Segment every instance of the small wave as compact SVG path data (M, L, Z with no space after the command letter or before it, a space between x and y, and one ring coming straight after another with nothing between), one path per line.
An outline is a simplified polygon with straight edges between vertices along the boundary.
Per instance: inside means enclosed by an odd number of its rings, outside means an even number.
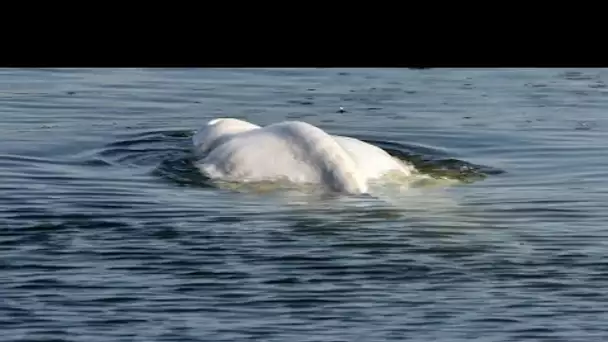
M151 175L179 186L204 187L216 187L221 185L212 182L195 167L195 159L191 152L191 137L193 133L189 131L152 131L133 134L107 145L97 153L96 160L102 160L112 165L120 165L132 167L148 167ZM433 179L445 179L468 183L482 179L490 175L498 175L505 171L488 166L470 163L456 158L443 150L426 146L363 138L360 139L385 150L394 157L406 162L413 164L420 173ZM228 189L237 190L252 188L224 184ZM269 187L265 186L261 190L267 191Z
M192 131L151 131L128 135L123 139L110 143L97 152L97 156L112 165L134 167L147 168L150 175L179 186L204 187L211 187L210 181L195 168L193 156L191 152L191 141Z

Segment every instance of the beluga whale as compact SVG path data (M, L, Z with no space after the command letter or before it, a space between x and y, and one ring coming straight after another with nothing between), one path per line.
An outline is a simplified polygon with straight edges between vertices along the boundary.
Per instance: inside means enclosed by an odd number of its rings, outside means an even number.
M414 170L413 166L392 156L381 148L352 137L333 135L314 125L301 121L284 121L261 126L237 118L216 118L207 122L195 132L192 138L193 150L196 157L195 165L202 174L213 181L240 183L271 182L286 182L297 185L312 185L334 193L358 195L369 193L370 183L391 174L403 177L409 177Z

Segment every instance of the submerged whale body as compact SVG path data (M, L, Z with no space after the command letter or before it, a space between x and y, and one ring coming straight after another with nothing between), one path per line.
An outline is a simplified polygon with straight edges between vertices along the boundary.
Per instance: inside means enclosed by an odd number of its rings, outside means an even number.
M411 174L412 167L394 158L382 149L354 138L328 134L320 128L301 121L286 121L262 127L242 120L231 118L218 118L210 121L198 130L192 139L195 155L199 158L196 163L197 168L206 176L213 180L240 182L288 181L297 184L315 184L334 192L353 194L363 194L368 192L370 180L378 179L390 172L394 172L407 176Z

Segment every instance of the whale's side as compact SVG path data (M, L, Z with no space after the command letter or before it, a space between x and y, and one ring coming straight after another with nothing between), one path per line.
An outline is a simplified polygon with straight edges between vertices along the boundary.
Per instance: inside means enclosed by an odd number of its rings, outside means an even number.
M409 174L407 167L397 161L381 149L356 139L339 136L332 136L319 128L307 123L298 121L286 121L262 127L241 120L229 118L213 119L193 136L194 153L201 158L195 164L204 174L212 179L225 181L242 182L276 181L285 180L295 183L314 184L321 185L335 192L360 194L368 192L368 179L379 177L391 170Z

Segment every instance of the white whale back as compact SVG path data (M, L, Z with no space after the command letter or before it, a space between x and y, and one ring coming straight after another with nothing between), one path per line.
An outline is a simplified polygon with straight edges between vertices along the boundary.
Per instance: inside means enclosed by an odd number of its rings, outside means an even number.
M409 169L379 148L356 139L338 136L333 136L310 124L298 121L286 121L262 127L241 120L229 118L213 119L193 136L194 151L201 159L195 164L210 179L237 182L254 182L286 180L295 183L314 184L321 185L333 191L354 194L366 193L368 189L368 180L382 176L385 172L396 171L409 176Z
M411 175L411 168L391 156L385 151L376 146L370 144L357 139L343 136L333 136L334 140L339 143L342 148L346 150L357 165L358 171L363 174L366 179L375 179L383 176L392 171L403 174L405 176Z

